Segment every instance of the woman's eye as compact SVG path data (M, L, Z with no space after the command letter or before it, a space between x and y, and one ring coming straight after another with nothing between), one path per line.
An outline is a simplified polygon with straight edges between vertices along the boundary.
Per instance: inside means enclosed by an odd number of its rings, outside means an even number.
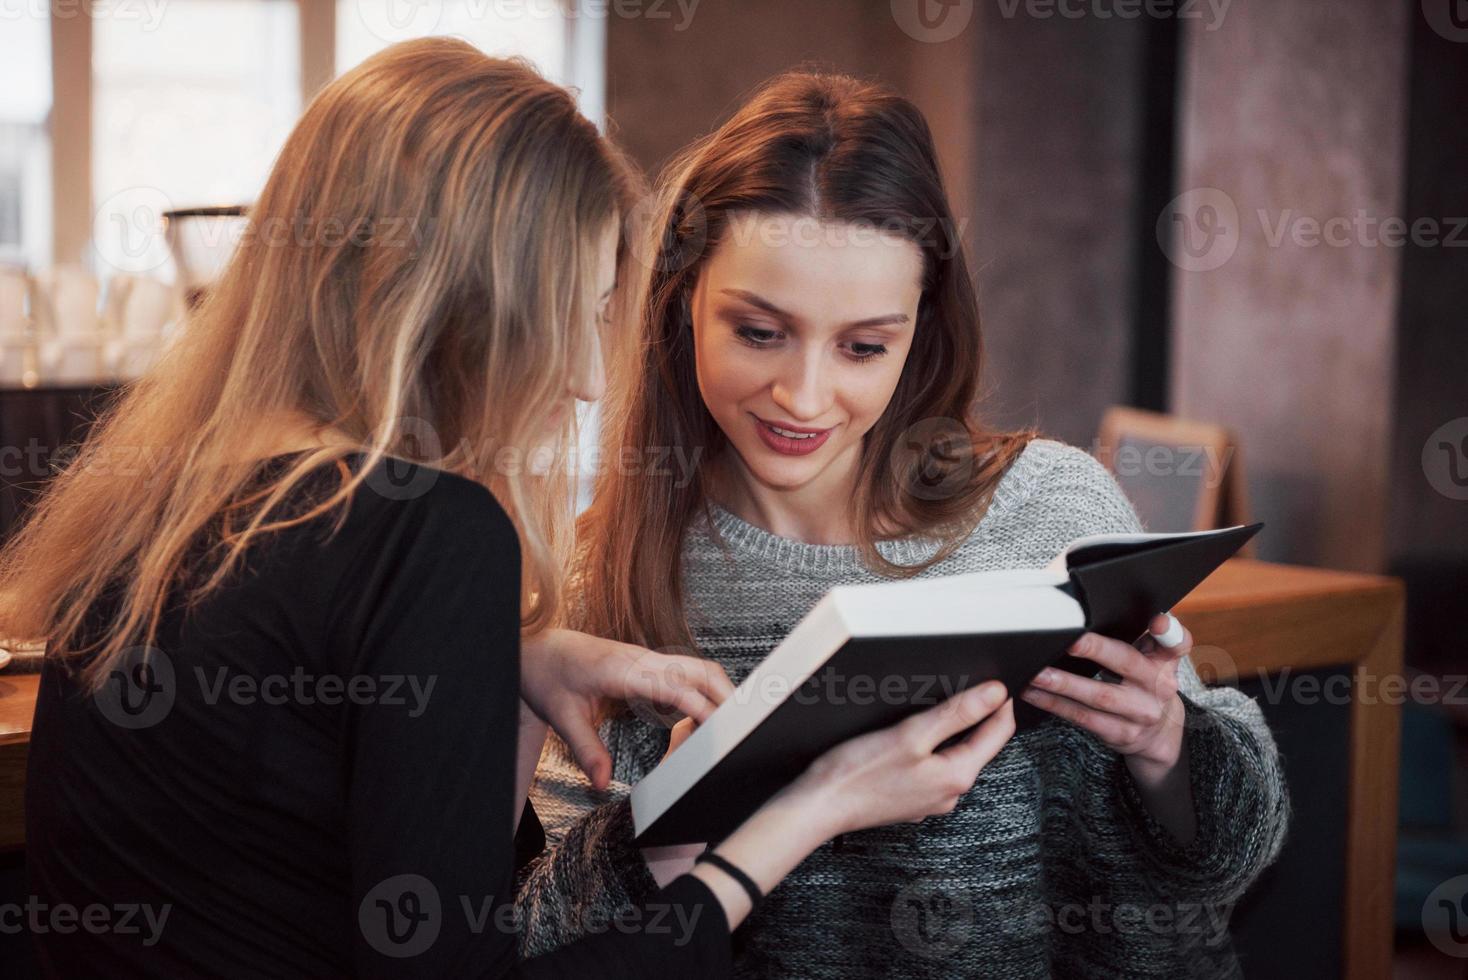
M853 343L850 348L853 358L858 361L864 361L887 354L886 345L874 344Z
M779 335L777 331L746 325L739 325L735 332L737 337L751 346L758 347L764 347L778 339Z

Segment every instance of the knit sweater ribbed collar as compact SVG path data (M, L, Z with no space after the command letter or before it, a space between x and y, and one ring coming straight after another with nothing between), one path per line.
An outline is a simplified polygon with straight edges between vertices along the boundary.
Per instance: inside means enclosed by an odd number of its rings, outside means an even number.
M853 545L814 544L775 534L743 519L716 503L709 501L712 524L719 538L736 554L789 571L837 577L871 573L861 561L859 549ZM1047 440L1034 440L1026 447L1001 479L995 490L993 501L971 537L975 537L1001 521L1029 495L1050 454L1045 451ZM878 552L900 566L918 564L930 558L942 545L933 539L914 536L877 542Z

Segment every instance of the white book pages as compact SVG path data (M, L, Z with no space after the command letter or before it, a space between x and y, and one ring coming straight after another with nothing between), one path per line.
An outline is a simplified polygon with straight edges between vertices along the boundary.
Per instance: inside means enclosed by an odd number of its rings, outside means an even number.
M715 712L678 749L633 788L631 802L636 833L642 833L729 752L738 745L852 638L924 635L974 635L1083 627L1085 612L1073 598L1053 586L1066 582L1066 576L1041 569L956 576L947 578L833 588Z

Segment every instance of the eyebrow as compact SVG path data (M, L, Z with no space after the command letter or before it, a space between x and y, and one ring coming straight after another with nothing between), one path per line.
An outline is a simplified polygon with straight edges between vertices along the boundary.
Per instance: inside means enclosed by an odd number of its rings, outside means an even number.
M720 292L742 300L749 304L788 321L799 321L797 317L756 294L745 290L726 288ZM903 324L909 322L910 318L906 313L895 313L882 316L867 318L847 324L848 327L872 327Z

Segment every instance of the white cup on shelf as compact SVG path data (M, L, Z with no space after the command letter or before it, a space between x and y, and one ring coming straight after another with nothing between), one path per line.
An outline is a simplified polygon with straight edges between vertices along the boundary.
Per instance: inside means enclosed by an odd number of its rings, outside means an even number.
M106 342L97 331L90 336L82 337L70 336L51 339L43 342L40 349L41 373L48 383L67 385L84 385L93 384L106 379L110 374L105 361Z
M133 379L144 373L158 358L182 312L182 304L178 287L150 278L137 278L129 284L127 297L122 306L119 332L106 343L104 360L113 376L122 379Z
M100 288L96 278L84 269L76 266L60 266L34 276L31 298L31 312L38 335L43 339L66 337L94 338L101 331L101 320L98 310Z

